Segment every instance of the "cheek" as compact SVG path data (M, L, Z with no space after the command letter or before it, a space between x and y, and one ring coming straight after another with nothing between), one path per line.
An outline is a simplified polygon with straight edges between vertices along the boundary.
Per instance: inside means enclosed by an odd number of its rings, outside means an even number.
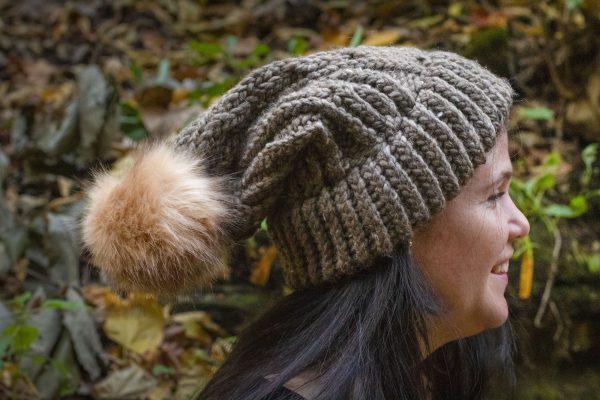
M474 302L485 289L487 280L494 264L498 261L506 242L507 231L500 222L500 209L483 207L473 207L469 213L462 210L446 214L445 219L439 219L426 230L415 235L413 252L416 261L421 267L432 288L444 301L449 307L464 307L467 303Z

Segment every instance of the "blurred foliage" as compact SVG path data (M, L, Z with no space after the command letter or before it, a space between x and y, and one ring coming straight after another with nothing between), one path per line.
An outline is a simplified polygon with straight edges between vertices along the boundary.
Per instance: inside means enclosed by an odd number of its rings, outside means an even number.
M242 325L269 303L286 293L276 250L269 241L266 219L255 236L233 249L230 276L208 293L199 293L166 306L139 294L124 296L113 293L90 264L79 240L78 224L85 206L82 191L95 169L125 169L138 143L174 135L259 64L341 46L374 45L402 45L451 50L476 59L495 72L509 78L518 95L510 125L515 168L511 194L530 219L533 228L516 253L510 281L520 292L512 308L522 321L519 399L600 399L600 220L598 143L600 134L600 2L595 0L477 2L473 1L317 1L251 0L240 3L184 0L126 1L0 1L0 287L0 398L28 399L68 397L104 399L117 398L183 399L203 385L227 356Z

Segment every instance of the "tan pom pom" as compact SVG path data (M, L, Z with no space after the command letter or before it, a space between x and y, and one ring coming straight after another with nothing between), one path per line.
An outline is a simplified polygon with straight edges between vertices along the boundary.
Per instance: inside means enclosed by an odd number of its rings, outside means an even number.
M205 176L198 164L198 160L182 152L175 152L168 144L159 144L146 149L127 173L121 178L105 173L97 176L92 188L88 191L89 205L83 223L83 239L92 256L92 262L105 272L115 286L123 290L148 292L168 296L209 285L216 276L221 276L226 270L223 259L224 250L229 243L224 227L233 216L219 178Z

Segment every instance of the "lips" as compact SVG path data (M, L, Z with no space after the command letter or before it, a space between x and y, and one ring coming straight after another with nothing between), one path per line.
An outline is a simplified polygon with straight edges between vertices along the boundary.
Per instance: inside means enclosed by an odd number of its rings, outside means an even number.
M509 260L507 260L503 262L498 264L493 267L491 273L496 274L504 274L508 272L509 262Z

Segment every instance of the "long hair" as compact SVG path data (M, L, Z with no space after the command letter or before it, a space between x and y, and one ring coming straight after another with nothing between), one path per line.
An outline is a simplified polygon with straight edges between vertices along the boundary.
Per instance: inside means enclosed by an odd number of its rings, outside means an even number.
M401 245L392 256L378 259L374 265L357 276L343 282L295 291L281 300L244 330L240 335L232 353L197 398L204 400L261 400L301 373L309 370L316 375L320 392L315 398L321 400L346 399L478 399L484 396L495 363L499 363L510 373L512 366L512 336L508 324L498 329L444 345L424 360L422 354L429 354L428 334L425 322L427 315L443 313L443 306L431 291L409 255L407 246Z

